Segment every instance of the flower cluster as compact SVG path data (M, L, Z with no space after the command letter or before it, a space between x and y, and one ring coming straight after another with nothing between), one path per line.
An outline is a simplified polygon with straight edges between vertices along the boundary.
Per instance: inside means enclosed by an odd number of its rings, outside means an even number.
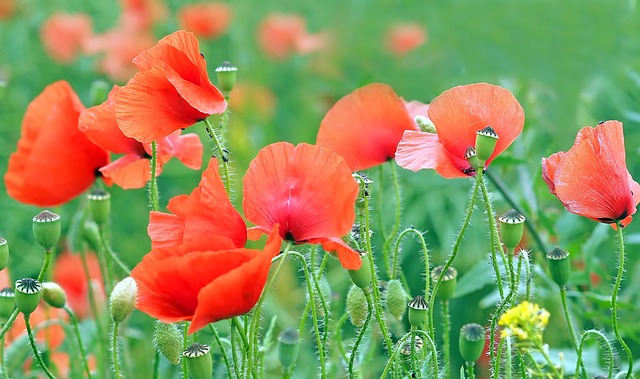
M499 326L503 327L501 335L503 338L512 336L523 342L534 342L542 340L542 334L548 323L550 315L548 311L534 303L525 301L506 311L499 319Z

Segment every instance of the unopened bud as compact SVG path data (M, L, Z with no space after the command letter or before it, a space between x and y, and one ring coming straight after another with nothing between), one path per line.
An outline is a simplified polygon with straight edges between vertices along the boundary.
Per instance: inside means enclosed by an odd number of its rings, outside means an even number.
M480 166L480 162L477 156L475 148L472 146L468 146L465 151L464 157L468 162L473 171L477 172L482 169Z
M286 373L291 368L296 361L298 356L300 336L297 330L290 327L282 331L278 337L278 358L283 369Z
M370 290L371 282L371 268L369 260L366 252L360 254L360 256L362 263L359 269L355 270L347 270L354 284L366 292Z
M410 325L412 330L418 329L422 329L425 325L427 320L428 312L428 305L426 302L424 296L418 295L408 302L409 311L408 312L408 317Z
M218 86L222 92L226 94L230 92L233 88L235 84L237 78L237 74L238 68L234 66L229 62L224 62L221 66L217 67L215 71L217 75L218 82Z
M212 360L209 346L204 344L194 343L183 352L183 356L186 360L189 373L192 379L211 379L213 371Z
M405 340L400 348L400 357L404 366L408 368L412 367L411 358L412 350L411 341L411 337L410 339ZM413 349L413 353L416 359L416 362L420 368L424 356L423 352L424 344L422 339L419 335L415 335L414 339Z
M92 219L100 226L104 225L108 223L110 214L111 206L110 193L102 190L94 190L87 196L89 205L89 211Z
M57 308L63 308L66 303L66 296L65 292L61 286L56 283L52 282L43 282L42 285L43 291L42 296L45 302L51 306Z
M503 244L508 248L506 249L513 251L521 241L524 229L525 217L515 210L511 209L501 216L499 217L500 225L500 232Z
M401 320L407 308L407 304L408 296L399 280L395 279L389 282L387 288L385 302L387 310L390 314L394 316L397 320Z
M33 232L36 242L42 246L47 251L51 250L59 240L61 233L61 223L60 216L52 212L45 210L33 218Z
M457 283L457 270L451 266L450 266L444 274L440 283L436 297L441 300L446 301L452 299L454 294ZM441 274L445 266L440 265L432 269L430 275L432 280L437 280Z
M110 301L110 307L113 320L117 323L122 322L132 311L135 305L137 293L137 285L134 279L129 276L118 283L114 288L111 294Z
M350 318L351 322L354 326L359 327L363 326L367 313L367 300L363 290L356 286L352 285L347 295L346 304L347 312Z
M491 126L488 126L476 132L476 143L475 147L477 156L480 162L481 166L485 166L485 161L490 158L494 151L499 138L499 137L495 131Z
M102 244L99 227L94 221L90 220L85 220L82 225L81 234L83 239L87 244L89 249L95 252L99 252L102 248Z
M180 361L182 342L182 337L180 332L175 324L167 324L160 321L156 321L153 337L153 341L156 348L171 364L178 365Z
M14 290L9 287L0 290L0 324L6 320L10 317L14 310L16 306Z
M463 326L460 331L459 344L460 354L465 362L474 362L479 359L482 354L485 342L486 332L484 328L480 325L475 323L471 323Z
M15 286L16 291L15 294L15 302L19 311L25 314L31 314L37 307L42 295L42 286L40 282L31 278L24 278L16 281Z
M436 130L435 126L431 120L426 117L421 115L418 115L414 117L414 121L423 133L424 132L433 134L437 134L437 130Z
M7 267L9 258L9 250L8 243L5 239L1 238L0 239L0 271Z
M566 251L556 246L553 250L546 255L547 260L549 268L550 274L555 283L561 288L565 287L569 280L570 272L570 263L569 252Z

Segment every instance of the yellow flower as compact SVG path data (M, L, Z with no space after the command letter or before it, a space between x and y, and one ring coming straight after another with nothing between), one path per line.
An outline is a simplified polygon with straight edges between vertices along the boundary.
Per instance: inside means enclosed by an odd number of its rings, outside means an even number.
M540 307L536 304L525 301L508 310L500 317L499 326L503 327L501 334L502 337L514 336L521 342L534 341L541 341L543 332L548 322L550 315L548 311Z

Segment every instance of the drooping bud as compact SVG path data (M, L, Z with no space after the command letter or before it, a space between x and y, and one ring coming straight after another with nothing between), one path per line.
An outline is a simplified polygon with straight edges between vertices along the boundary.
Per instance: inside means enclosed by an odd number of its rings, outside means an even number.
M61 225L60 216L52 212L45 210L33 218L33 232L36 242L42 246L47 251L51 250L59 240L61 233Z
M419 295L408 302L409 311L408 312L408 319L412 330L418 329L422 329L425 325L427 320L428 312L428 305L423 296Z
M9 287L0 290L0 323L1 323L9 318L13 312L16 306L15 300L15 296L14 291Z
M189 373L192 379L211 379L213 371L212 360L209 346L204 344L194 343L186 349L183 353L187 363Z
M9 258L9 249L7 240L0 238L0 271L7 267Z
M421 115L418 115L414 117L414 121L423 133L424 132L433 134L437 134L437 131L432 121L426 117Z
M107 82L100 80L96 80L91 84L90 91L90 101L92 106L96 106L102 104L107 100L111 87Z
M476 143L475 147L477 156L480 162L480 165L484 167L486 161L493 153L497 144L499 137L495 131L491 126L486 126L486 127L476 132Z
M286 373L293 365L296 362L298 354L300 337L298 332L295 328L288 327L279 334L278 339L278 356L281 366Z
M398 320L401 320L407 308L407 304L408 296L399 280L395 279L388 282L387 288L385 302L386 307L388 312L392 315Z
M369 291L371 286L371 268L369 260L366 252L360 252L360 256L362 263L360 268L356 270L347 270L351 278L355 285L362 289L365 293Z
M42 286L40 282L31 278L24 278L16 281L15 286L16 291L15 294L15 302L19 311L25 314L31 314L37 307L42 295Z
M486 330L480 325L475 323L471 323L463 326L460 331L459 344L460 353L465 362L474 362L479 359L482 354L485 342L486 334Z
M519 244L523 234L524 228L525 217L514 209L511 209L501 216L499 217L500 225L500 232L503 244L511 251Z
M111 207L110 197L110 193L102 190L94 190L87 196L89 205L89 210L91 218L95 221L98 226L105 225L109 220L110 211Z
M110 297L110 307L113 320L117 323L122 322L132 311L135 305L137 293L137 285L134 279L130 277L125 278L116 285L113 290Z
M451 266L450 266L445 273L442 278L436 297L441 300L446 301L452 299L454 294L457 283L457 270ZM437 266L431 270L430 275L431 279L435 281L439 278L445 266L441 266Z
M220 89L225 95L229 93L233 88L235 84L237 78L237 74L238 68L234 66L229 62L224 62L221 66L217 67L215 71L217 75L218 85Z
M555 283L561 288L565 287L569 280L570 272L570 263L569 252L566 251L556 246L552 251L547 254L546 256L548 263L550 274Z
M367 313L367 300L364 293L362 289L361 289L355 285L352 285L347 295L346 302L346 308L352 324L357 327L363 326Z
M156 321L153 337L153 341L156 348L171 364L176 365L180 363L182 340L181 334L177 326L173 323L167 324L160 321Z
M45 302L51 306L57 308L64 308L66 301L66 294L62 287L56 283L52 282L43 282L42 285L43 290L42 292L42 296Z
M410 339L405 340L400 348L400 355L403 365L407 368L411 368L411 351L412 347L410 341L412 340ZM419 366L421 366L420 364L424 354L423 353L424 343L422 339L419 335L415 335L414 340L413 352Z
M464 157L468 162L473 171L477 172L481 169L479 160L477 156L475 148L472 146L468 146L465 151Z

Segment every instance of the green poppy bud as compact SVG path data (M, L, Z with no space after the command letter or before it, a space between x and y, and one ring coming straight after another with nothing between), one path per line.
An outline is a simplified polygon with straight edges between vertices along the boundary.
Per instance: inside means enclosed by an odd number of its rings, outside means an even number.
M463 326L460 331L459 344L460 354L465 362L474 362L479 359L482 354L485 342L486 334L486 330L480 325L475 323L471 323Z
M110 307L113 320L117 323L122 322L132 311L135 305L137 293L137 285L134 279L130 277L128 277L117 283L113 290L110 297Z
M475 148L472 146L468 146L465 151L464 157L468 162L473 171L478 172L480 169L481 171L480 162L477 156Z
M237 78L237 74L238 68L234 66L229 62L223 62L222 66L217 67L215 71L217 75L218 86L222 92L226 95L232 90L235 84Z
M412 340L410 339L405 340L400 348L400 357L402 361L403 365L406 369L411 369L411 349L412 347L410 341ZM416 362L418 367L422 366L421 362L424 356L423 351L424 343L422 339L419 335L415 335L414 341L413 352L417 362Z
M500 225L500 232L503 244L507 247L507 249L512 251L521 241L524 229L525 217L515 210L511 209L501 216L499 217Z
M366 252L361 252L360 256L362 263L361 267L356 270L347 270L354 284L366 292L370 291L371 283L371 268L369 260Z
M87 196L89 205L89 210L91 217L96 223L99 226L105 225L109 220L111 206L110 199L110 193L102 190L94 190Z
M433 134L437 134L437 131L432 121L426 117L421 115L418 115L414 117L414 121L418 126L422 132L430 133Z
M204 344L194 343L186 349L183 353L187 363L189 374L192 379L211 379L213 371L212 360L209 346Z
M66 301L66 294L64 290L57 283L49 282L43 282L42 285L43 290L42 293L42 297L46 303L53 307L58 308L64 308Z
M346 304L346 308L351 322L354 326L359 327L363 326L367 313L367 300L363 290L356 286L352 285L347 295Z
M47 210L45 210L33 218L33 232L36 242L42 246L47 251L51 250L59 240L61 233L61 225L60 216Z
M171 324L164 323L160 321L156 321L153 337L153 341L156 348L171 364L178 365L180 361L182 342L182 336L176 324L171 323Z
M281 332L278 337L278 357L284 371L287 372L293 365L297 359L299 348L299 343L300 339L298 331L296 329L289 327Z
M385 301L385 304L388 312L392 315L398 320L401 320L407 308L407 304L408 296L399 280L395 279L389 282L387 286Z
M480 162L480 165L484 167L486 161L493 153L497 144L499 137L493 128L487 125L486 127L476 132L476 143L475 147L477 156Z
M87 244L90 250L97 252L102 249L102 244L99 227L94 221L90 220L85 220L82 225L81 234L83 239Z
M100 80L96 80L91 84L90 91L90 101L93 107L102 104L107 100L111 87L107 82Z
M15 300L15 296L14 291L9 287L0 290L0 323L1 323L9 318L13 312L16 306Z
M37 307L42 295L42 286L40 282L31 278L24 278L16 281L15 286L16 291L15 294L15 303L21 313L28 314L32 313Z
M5 239L1 238L0 239L0 271L7 267L8 263L9 255L9 250L8 243Z
M457 270L451 266L447 270L443 277L437 292L436 297L441 300L446 301L452 299L455 292L457 281ZM436 281L441 274L445 266L437 266L431 270L430 276L432 280Z
M556 247L545 256L547 257L550 274L555 283L561 288L565 287L569 280L570 270L570 262L569 253L565 251L558 247Z
M418 329L422 329L425 325L427 320L428 312L428 305L423 296L419 295L408 302L409 311L408 312L408 317L410 325L412 330Z

